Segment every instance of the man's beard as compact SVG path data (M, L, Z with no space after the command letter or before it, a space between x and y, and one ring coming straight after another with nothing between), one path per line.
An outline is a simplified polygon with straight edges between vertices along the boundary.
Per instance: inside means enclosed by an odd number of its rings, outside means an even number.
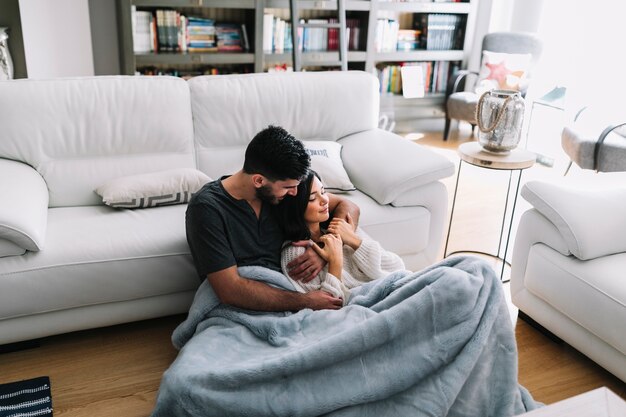
M269 185L264 185L256 189L256 197L260 199L261 201L276 205L280 203L280 199L279 199L273 194L272 189Z

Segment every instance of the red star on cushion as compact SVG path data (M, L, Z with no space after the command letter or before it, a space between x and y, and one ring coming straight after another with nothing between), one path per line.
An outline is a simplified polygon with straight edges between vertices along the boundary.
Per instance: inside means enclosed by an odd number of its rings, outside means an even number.
M497 64L488 63L485 65L489 68L490 72L486 79L491 79L497 81L500 87L501 87L505 84L506 76L512 72L506 68L505 60Z
M506 66L505 60L497 64L485 63L486 67L489 68L490 72L486 79L491 79L497 81L500 88L510 88L513 87L507 84L507 75L511 74L517 77L517 78L521 78L524 72L525 71L510 71Z

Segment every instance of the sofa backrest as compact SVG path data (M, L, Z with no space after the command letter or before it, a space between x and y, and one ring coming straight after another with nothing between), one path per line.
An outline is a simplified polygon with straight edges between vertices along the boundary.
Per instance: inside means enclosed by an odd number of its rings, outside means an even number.
M188 81L190 88L198 168L214 179L242 168L245 148L257 132L271 124L281 126L300 140L336 140L350 134L378 127L379 104L378 82L374 76L360 71L342 72L313 72L231 75L195 77Z
M20 80L0 82L0 157L24 162L35 168L44 178L50 191L50 207L101 204L101 199L93 190L110 179L134 174L154 172L166 169L195 167L193 141L193 129L188 85L185 81L172 77L139 77L113 76L47 80Z

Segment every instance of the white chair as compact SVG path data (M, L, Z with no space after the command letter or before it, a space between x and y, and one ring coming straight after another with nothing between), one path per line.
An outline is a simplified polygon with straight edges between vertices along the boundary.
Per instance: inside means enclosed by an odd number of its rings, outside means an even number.
M451 75L447 85L445 104L445 124L443 137L446 141L449 134L451 119L467 121L472 125L472 135L476 124L475 111L480 96L472 91L463 91L469 75L479 76L477 71L461 70ZM482 44L482 51L489 51L498 53L517 54L531 54L531 68L538 61L542 51L542 42L535 34L518 32L495 32L485 35ZM523 97L528 86L527 84L520 89Z

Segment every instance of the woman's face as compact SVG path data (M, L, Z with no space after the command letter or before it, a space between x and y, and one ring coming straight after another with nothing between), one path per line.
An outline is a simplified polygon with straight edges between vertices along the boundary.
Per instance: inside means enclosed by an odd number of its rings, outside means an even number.
M320 180L314 175L308 204L304 214L304 218L307 223L319 223L328 220L329 216L329 208L328 210L329 199Z

